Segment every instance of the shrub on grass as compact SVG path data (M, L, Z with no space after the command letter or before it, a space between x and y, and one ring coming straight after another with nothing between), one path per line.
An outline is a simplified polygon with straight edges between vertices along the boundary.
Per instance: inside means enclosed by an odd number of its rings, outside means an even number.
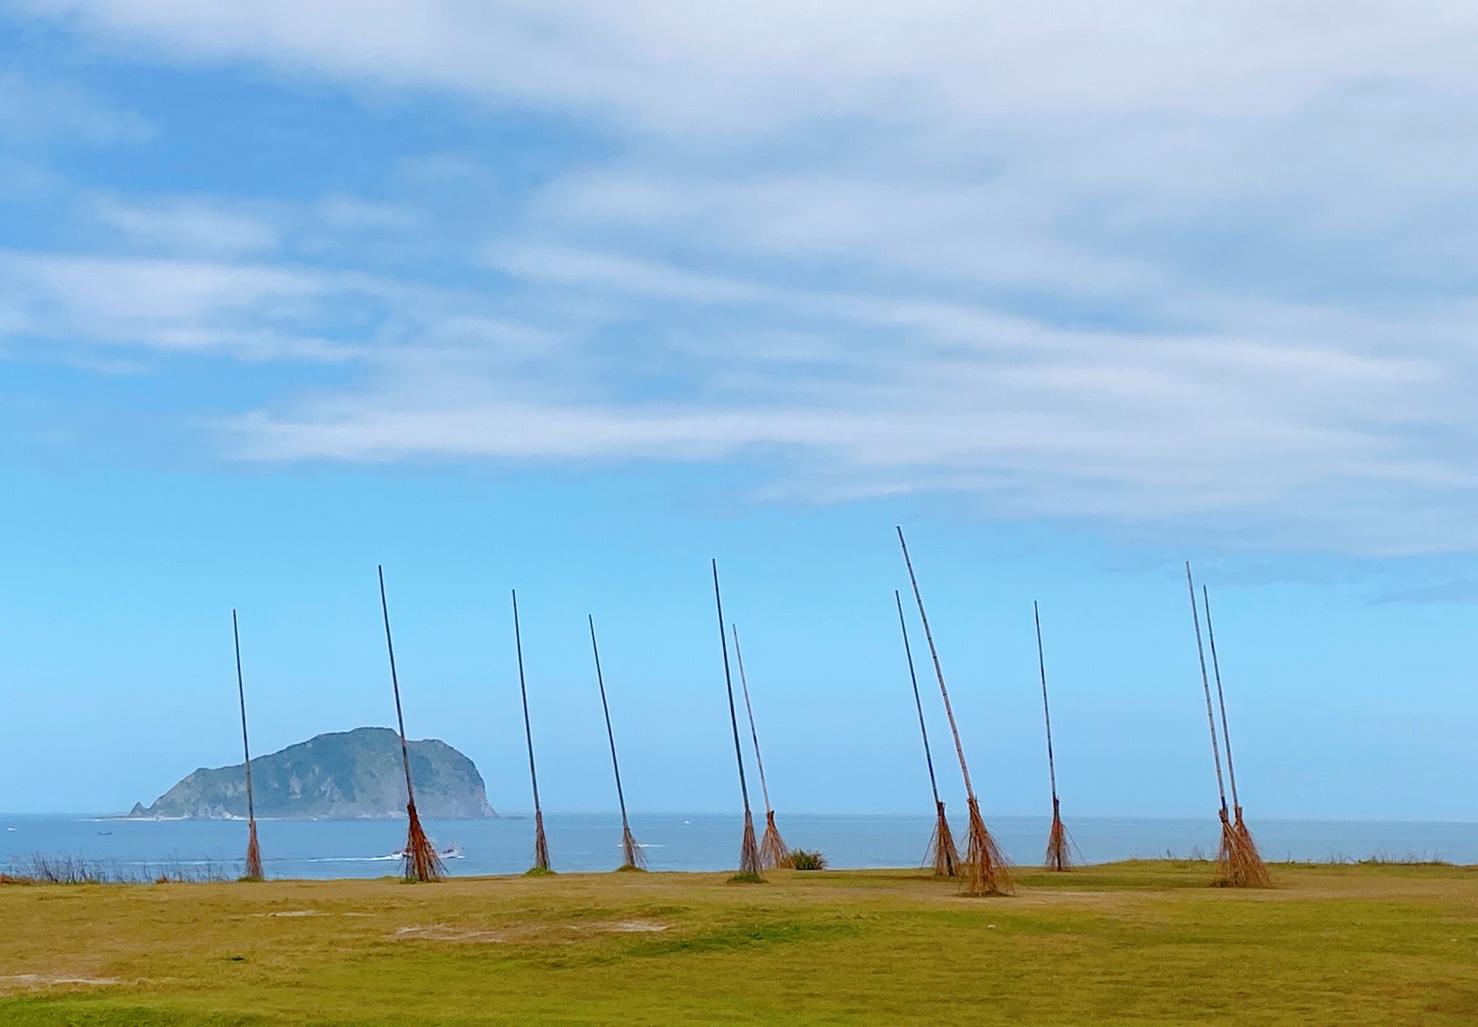
M797 870L822 870L826 868L826 859L820 851L810 851L802 849L794 849L790 854L791 866Z

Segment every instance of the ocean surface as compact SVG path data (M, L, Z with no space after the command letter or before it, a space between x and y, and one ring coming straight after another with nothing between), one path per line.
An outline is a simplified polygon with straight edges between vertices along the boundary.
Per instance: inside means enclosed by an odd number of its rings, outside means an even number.
M82 860L131 877L170 871L237 875L246 839L244 821L129 820L73 815L0 815L0 869L24 869L37 857ZM1478 863L1478 823L1251 819L1249 823L1266 859L1324 861L1381 858ZM404 821L266 821L258 826L267 875L294 878L377 877L398 873ZM791 815L780 811L776 821L789 845L821 850L834 868L920 866L932 829L932 817L893 815ZM1099 862L1138 857L1191 857L1214 853L1218 832L1213 815L1200 819L1078 818L1066 823L1084 862ZM734 867L743 823L739 815L635 815L631 823L652 870L720 870ZM479 821L427 821L427 832L439 847L457 852L446 865L454 875L509 874L529 868L533 846L533 818L509 816ZM620 864L620 819L614 814L546 814L546 826L554 869L566 871L605 871ZM1018 864L1039 863L1048 827L1047 818L1001 816L987 822L1009 859ZM955 817L956 839L964 837L964 819Z

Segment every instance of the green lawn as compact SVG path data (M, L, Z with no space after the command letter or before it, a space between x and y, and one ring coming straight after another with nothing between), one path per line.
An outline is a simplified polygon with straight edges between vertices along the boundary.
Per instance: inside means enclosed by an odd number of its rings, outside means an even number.
M961 1023L1186 1022L1478 1023L1478 868L1382 866L1276 867L1276 889L1241 893L1209 888L1206 864L1145 862L1102 866L1062 875L1023 871L1015 898L969 899L918 872L774 873L766 885L728 884L724 875L623 874L467 879L420 887L391 881L133 886L0 886L0 1021L7 1024L602 1023Z

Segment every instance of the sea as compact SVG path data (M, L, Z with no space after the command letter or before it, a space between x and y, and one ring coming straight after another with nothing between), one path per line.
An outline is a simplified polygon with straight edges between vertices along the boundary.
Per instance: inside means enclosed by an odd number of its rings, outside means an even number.
M120 878L147 879L157 875L235 876L239 873L248 830L244 821L127 819L80 815L0 815L0 872L24 872L38 858L84 862ZM1377 859L1478 864L1478 823L1456 822L1255 819L1248 822L1266 859L1318 862ZM283 878L377 877L397 874L406 825L400 820L260 820L260 840L267 876ZM776 822L789 845L822 852L830 866L840 869L921 866L933 826L932 816L788 814L781 811ZM1084 817L1066 821L1080 860L1092 863L1134 858L1199 858L1215 852L1219 831L1215 815L1197 819ZM631 823L651 871L715 871L735 867L743 824L739 814L638 814ZM502 816L486 820L426 821L427 830L454 875L512 874L528 869L533 855L533 817ZM620 863L620 819L614 814L549 814L545 818L553 868L568 872L611 870ZM1028 866L1041 861L1048 825L1046 817L1002 816L988 819L988 825L1011 862ZM964 838L964 822L956 817L955 838Z

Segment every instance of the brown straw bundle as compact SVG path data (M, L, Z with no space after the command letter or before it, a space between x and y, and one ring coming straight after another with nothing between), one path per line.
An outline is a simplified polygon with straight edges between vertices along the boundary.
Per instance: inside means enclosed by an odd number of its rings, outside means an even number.
M1058 800L1053 799L1053 816L1048 838L1044 864L1047 869L1055 871L1065 871L1072 869L1072 861L1070 852L1071 842L1060 816Z
M427 883L441 880L444 875L444 865L422 828L415 803L400 693L384 581L383 568L379 566L378 571L382 609L397 717L407 792L408 835L403 854L403 876L408 881Z
M253 818L249 820L248 833L248 841L244 863L242 879L250 881L259 881L264 879L264 874L256 824Z
M413 800L407 804L408 830L406 845L403 854L403 876L407 881L424 882L439 881L444 875L445 868L441 859L422 827L415 804Z
M927 768L936 810L936 819L923 865L931 867L935 877L953 877L957 875L961 862L945 812L945 806L939 795L926 726L906 624L899 591L895 589L895 600L922 739Z
M248 881L259 881L265 879L254 813L254 802L244 689L237 611L232 609L233 634L243 741L245 786L248 817L248 840L243 869L242 879Z
M1014 890L1007 863L985 825L971 781L936 647L902 531L900 526L897 532L933 663L960 765L966 793L968 810L966 893L975 896L1012 894Z
M731 728L735 751L744 815L744 822L738 870L735 878L741 881L762 881L763 864L755 835L742 754L727 646L727 642L717 568L716 559L711 562L728 701L731 717Z
M936 804L936 820L926 853L925 865L930 866L935 877L958 877L963 862L956 846L945 811L945 804L939 800Z

